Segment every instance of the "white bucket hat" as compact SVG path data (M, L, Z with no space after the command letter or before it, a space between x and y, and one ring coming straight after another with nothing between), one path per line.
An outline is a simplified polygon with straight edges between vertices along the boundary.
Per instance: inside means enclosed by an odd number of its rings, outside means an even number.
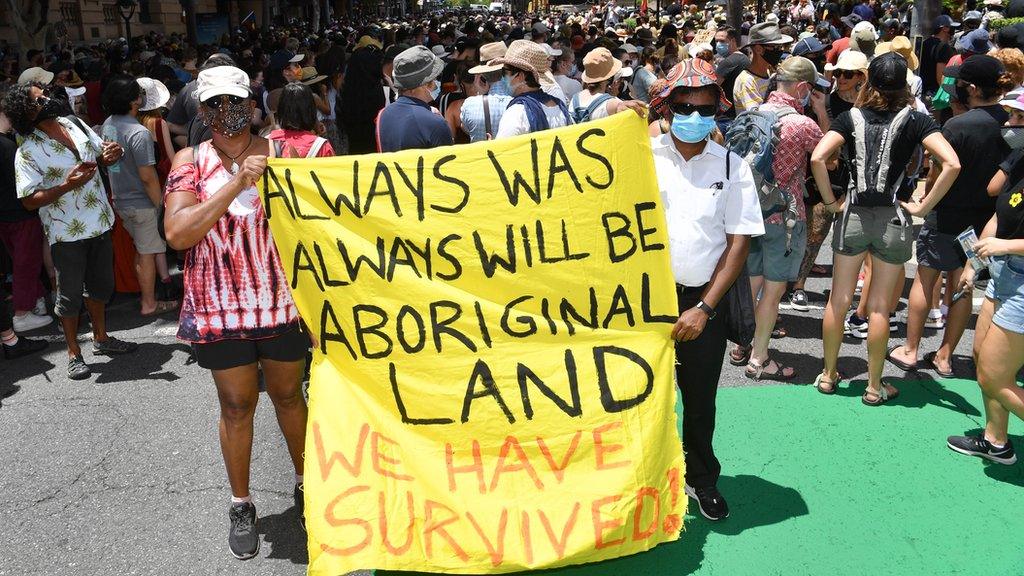
M136 81L140 87L144 92L144 98L142 104L139 109L141 111L149 111L158 109L165 106L170 99L170 95L169 91L163 83L157 80L146 77L140 77Z

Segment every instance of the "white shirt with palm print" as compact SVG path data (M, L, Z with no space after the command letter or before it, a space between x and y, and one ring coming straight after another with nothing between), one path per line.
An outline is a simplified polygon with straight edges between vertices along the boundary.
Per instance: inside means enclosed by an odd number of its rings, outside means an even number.
M75 123L64 118L57 118L58 122L64 127L78 151L78 155L63 144L37 130L25 137L16 154L15 167L17 193L19 198L24 198L39 190L51 188L64 182L69 173L81 162L98 162L103 142L91 129L86 128L85 132ZM54 202L39 209L40 218L50 244L83 240L96 237L111 229L114 219L113 212L107 200L98 171L93 178L84 185L61 196Z

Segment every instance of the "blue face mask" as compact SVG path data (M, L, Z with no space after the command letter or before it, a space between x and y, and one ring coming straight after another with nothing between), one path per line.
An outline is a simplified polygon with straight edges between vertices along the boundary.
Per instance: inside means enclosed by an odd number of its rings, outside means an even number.
M718 56L725 57L729 55L729 51L728 44L720 42L716 44L715 51Z
M511 86L509 77L503 74L502 78L493 84L490 93L497 95L511 96L512 94Z
M679 115L679 114L674 115L671 125L671 131L674 137L683 142L690 143L697 143L707 138L716 125L715 118L711 116L706 117L701 115L696 111L688 116Z

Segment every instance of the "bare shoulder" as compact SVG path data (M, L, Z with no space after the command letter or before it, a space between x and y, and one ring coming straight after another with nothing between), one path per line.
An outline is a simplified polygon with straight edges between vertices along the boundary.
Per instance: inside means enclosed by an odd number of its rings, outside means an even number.
M188 164L194 161L193 147L186 147L176 153L172 162L172 170L182 165Z

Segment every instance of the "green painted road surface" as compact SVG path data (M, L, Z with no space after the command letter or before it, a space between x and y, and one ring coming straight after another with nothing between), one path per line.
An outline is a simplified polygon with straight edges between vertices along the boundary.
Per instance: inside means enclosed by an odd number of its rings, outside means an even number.
M715 447L724 468L719 487L731 506L731 517L717 524L688 514L681 539L641 554L605 562L534 573L548 576L809 575L962 575L995 576L1024 574L1024 558L1017 540L1024 531L1024 462L1005 467L951 452L944 443L948 435L979 432L984 423L979 391L973 380L890 381L902 391L899 397L881 408L861 405L864 381L844 382L835 396L824 396L809 386L773 386L720 389ZM1011 419L1011 438L1019 449L1024 446L1019 420ZM696 512L696 502L690 501L691 512Z

